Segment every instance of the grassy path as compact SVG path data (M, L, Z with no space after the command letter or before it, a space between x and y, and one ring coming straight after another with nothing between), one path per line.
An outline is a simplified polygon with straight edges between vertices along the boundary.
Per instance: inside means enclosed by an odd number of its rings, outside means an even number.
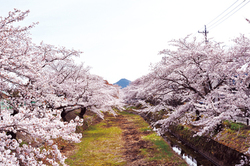
M82 165L91 166L89 165L98 166L113 166L117 165L136 166L149 165L147 166L162 165L168 165L173 166L186 165L186 163L175 154L170 147L161 137L157 136L155 132L153 132L149 126L140 116L131 114L126 112L122 112L118 114L118 116L114 117L110 115L105 116L105 120L102 121L97 124L90 127L87 130L83 131L83 135L82 142L75 145L75 149L74 153L70 155L66 161L66 163L72 166L78 166Z

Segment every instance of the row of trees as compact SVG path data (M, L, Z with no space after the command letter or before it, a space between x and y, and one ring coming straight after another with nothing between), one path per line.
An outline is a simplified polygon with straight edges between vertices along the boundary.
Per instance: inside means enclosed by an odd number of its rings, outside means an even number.
M249 88L250 77L249 73L250 69L250 39L242 35L234 40L234 44L229 48L222 47L222 43L213 42L205 43L189 36L183 39L173 40L170 43L172 50L166 49L160 52L163 56L161 61L152 66L151 72L131 83L130 86L124 89L125 94L125 99L130 103L143 105L145 109L139 110L148 113L161 111L165 110L167 114L167 118L158 121L154 124L159 124L162 126L160 132L164 133L168 128L169 125L178 123L189 124L201 127L200 131L195 134L200 135L208 134L215 130L220 125L223 120L229 120L236 116L248 116L250 107Z
M102 111L112 111L112 106L121 106L119 88L110 85L100 77L89 73L89 68L75 63L73 57L79 57L82 52L62 47L56 47L42 42L39 45L33 44L28 30L34 27L37 23L24 27L14 26L14 23L21 21L28 15L29 11L23 12L15 9L14 11L10 12L7 17L0 17L0 94L1 100L4 104L6 109L0 109L0 165L42 165L47 162L53 165L64 164L65 157L59 151L54 139L59 138L80 143L81 134L75 132L76 126L82 124L83 120L78 117L70 122L63 122L61 116L69 110L80 108L85 111L87 109L93 111L103 118ZM23 140L15 138L16 132L33 139L26 143ZM31 142L41 142L44 144L50 145L50 149L41 148L41 144L34 144Z

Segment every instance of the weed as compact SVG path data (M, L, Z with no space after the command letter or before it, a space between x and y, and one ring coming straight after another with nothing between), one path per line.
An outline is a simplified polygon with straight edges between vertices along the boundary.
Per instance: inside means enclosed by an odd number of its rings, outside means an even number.
M230 127L232 130L239 130L241 127L241 129L245 126L243 124L239 123L237 123L231 122Z
M230 122L227 120L226 120L222 122L222 125L226 127L230 127Z
M124 108L127 110L133 109L137 109L137 107L133 106L131 106L129 107Z
M248 143L244 143L244 146L247 148L249 148L250 146Z
M235 132L231 129L229 128L225 130L227 131L226 132L230 134L233 134Z
M152 130L149 126L145 128L140 128L141 133L142 132L145 132L152 131Z
M196 136L193 138L195 142L197 142L203 137L199 136Z
M183 130L184 128L185 127L179 124L177 126L177 130Z
M237 136L239 137L237 138L241 138L246 139L248 137L246 135L242 134Z

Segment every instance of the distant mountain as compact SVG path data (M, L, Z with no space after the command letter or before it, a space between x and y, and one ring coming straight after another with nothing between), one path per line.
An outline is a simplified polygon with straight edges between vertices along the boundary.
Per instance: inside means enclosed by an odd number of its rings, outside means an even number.
M124 78L122 80L121 78L118 82L114 83L114 85L118 85L122 87L123 88L127 87L130 83L131 81L128 80Z

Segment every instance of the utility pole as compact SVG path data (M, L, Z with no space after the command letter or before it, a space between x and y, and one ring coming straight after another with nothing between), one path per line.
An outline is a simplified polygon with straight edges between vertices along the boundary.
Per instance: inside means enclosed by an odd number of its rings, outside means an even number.
M206 29L206 24L205 27L205 31L202 32L198 31L198 33L203 33L205 37L205 43L207 43L208 42L207 37L207 33L209 33Z

